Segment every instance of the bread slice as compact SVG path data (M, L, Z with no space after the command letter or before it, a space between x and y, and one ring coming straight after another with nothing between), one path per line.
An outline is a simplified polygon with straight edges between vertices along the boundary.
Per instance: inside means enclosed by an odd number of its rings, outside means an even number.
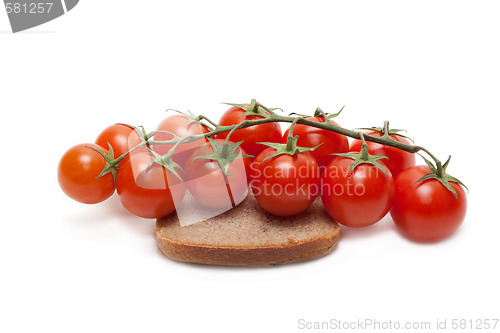
M251 192L245 200L236 207L222 214L199 223L187 226L181 227L175 213L157 220L156 231L157 244L162 253L168 257L178 261L205 264L241 266L256 266L280 264L307 260L319 257L330 253L340 238L340 227L325 212L318 198L306 212L292 217L279 217L265 212L258 204Z

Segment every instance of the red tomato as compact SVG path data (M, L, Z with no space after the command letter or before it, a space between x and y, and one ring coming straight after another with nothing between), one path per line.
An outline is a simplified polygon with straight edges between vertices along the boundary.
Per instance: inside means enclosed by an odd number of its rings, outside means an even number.
M349 169L354 161L349 158L339 156L330 162L323 174L322 182L322 199L324 207L330 216L339 223L349 227L363 227L376 223L386 215L389 211L392 203L394 192L394 182L390 172L385 165L381 164L387 174L387 177L380 169L373 165L369 164L359 164L349 176Z
M133 128L123 124L116 124L108 127L101 132L96 139L95 143L100 146L108 149L108 143L112 146L114 153L114 157L117 158L127 152L141 142L139 135ZM120 165L124 163L129 157L128 155L125 159L120 162ZM138 152L136 149L132 154Z
M383 145L373 142L367 141L369 153L373 155L381 155L386 156L389 158L382 160L390 170L393 177L396 178L400 172L409 167L415 165L415 154L407 152L397 148ZM360 151L362 144L360 140L353 140L350 147L350 151ZM410 144L410 141L403 137L396 134L392 134L389 136L397 141L408 144ZM372 136L381 137L383 134L377 131L368 131L367 134Z
M60 186L64 193L73 199L82 203L91 204L102 202L113 194L115 189L115 185L112 175L109 173L101 177L96 178L106 166L106 160L100 153L95 150L87 147L93 147L101 150L107 154L109 152L104 148L95 144L79 144L69 149L62 157L58 166L58 181Z
M193 122L188 125L188 118L180 114L176 114L168 117L161 121L156 130L161 130L170 132L182 138L193 135L198 135L210 132L210 129L199 123ZM201 146L208 141L204 139L179 145L174 152L173 161L179 164L183 169L194 150ZM152 149L161 155L166 154L174 145L154 145ZM153 140L158 141L164 141L171 140L172 136L165 133L159 133L153 137Z
M283 142L281 128L279 123L267 123L236 130L231 135L230 140L234 142L244 141L241 146L247 153L255 157L264 150L267 149L265 145L257 144L260 142ZM226 111L219 120L219 125L225 126L238 124L246 120L254 120L263 118L261 115L242 116L246 111L237 106L233 106ZM228 133L218 134L217 138L224 139L227 137Z
M466 214L467 202L466 195L462 187L458 184L454 182L449 182L457 194L457 198L437 180L433 179L425 180L414 184L414 182L426 174L430 172L429 167L420 165L411 167L401 172L395 180L395 197L391 213L392 219L403 235L413 240L425 242L442 240L455 232L464 220Z
M210 143L206 143L194 151L187 163L185 170L188 189L193 196L198 202L207 207L221 209L229 209L237 205L244 200L248 193L248 182L247 178L250 170L250 158L246 157L238 158L230 162L227 172L227 176L225 176L218 161L210 159L200 158L195 158L198 156L213 153L213 149ZM247 154L244 150L238 147L235 154ZM215 141L222 144L225 140L217 139Z
M153 157L151 153L147 152L142 152L131 156L130 160L123 165L118 173L117 186L117 191L120 200L123 206L132 213L140 217L147 218L159 218L167 215L171 213L175 210L176 205L180 204L185 194L186 187L184 183L171 172L157 163L153 163L149 169L147 169Z
M319 192L320 186L320 169L313 155L309 152L304 152L294 155L282 154L263 161L277 150L273 148L268 148L257 156L251 166L251 186L255 197L262 208L271 213L280 216L290 216L298 214L306 210L316 198Z
M346 153L349 149L349 143L346 136L333 132L310 126L300 124L296 124L293 129L293 136L298 135L299 137L297 144L302 147L314 147L322 143L318 148L311 152L316 159L320 167L324 168L335 156L329 154L338 153ZM324 117L310 117L306 119L318 122L325 122ZM287 129L283 136L285 142L290 130ZM338 125L335 121L330 120L333 124Z

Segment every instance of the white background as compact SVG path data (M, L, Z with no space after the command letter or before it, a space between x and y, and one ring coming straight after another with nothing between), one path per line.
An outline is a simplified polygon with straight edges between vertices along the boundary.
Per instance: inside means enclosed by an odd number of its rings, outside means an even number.
M0 105L3 147L1 151L0 298L0 332L299 332L299 320L315 321L371 319L392 322L446 320L449 328L453 318L475 319L500 318L498 255L499 251L497 117L500 110L500 22L498 1L164 1L82 0L72 11L58 19L23 33L11 34L6 12L0 9ZM116 195L100 205L86 206L68 199L59 189L56 177L57 162L65 150L77 143L92 142L101 129L118 121L143 126L152 131L169 108L186 109L216 118L226 109L220 102L246 102L253 98L288 112L311 113L318 106L331 113L347 105L338 122L348 128L382 125L385 118L443 159L453 154L448 172L462 180L470 188L468 214L457 234L443 242L423 245L400 237L389 216L374 226L361 230L343 230L343 238L334 253L313 262L267 268L224 268L177 263L163 257L155 246L154 221L133 217L121 207Z

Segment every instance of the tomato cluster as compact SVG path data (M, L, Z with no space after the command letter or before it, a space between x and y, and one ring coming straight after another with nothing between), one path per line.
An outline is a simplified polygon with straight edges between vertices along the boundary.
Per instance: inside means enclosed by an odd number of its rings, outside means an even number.
M466 195L459 181L443 173L447 167L437 170L426 160L428 166L415 166L415 154L390 146L363 140L365 134L374 137L388 137L397 142L410 143L405 137L386 130L371 130L360 136L361 140L353 140L350 145L347 137L329 130L294 122L283 134L278 122L266 122L240 128L243 122L267 118L271 114L255 104L235 104L222 115L216 127L232 126L233 130L211 135L212 128L199 117L189 114L175 114L164 119L150 136L138 128L122 124L115 124L103 130L93 143L81 144L71 148L61 158L58 169L58 180L63 191L71 198L82 203L92 204L104 201L116 191L123 206L132 213L143 218L158 218L174 212L188 192L202 207L227 210L244 200L250 188L260 206L271 214L289 216L303 213L319 195L327 213L336 221L348 227L364 227L379 222L388 212L403 235L416 241L436 241L449 236L459 227L466 214ZM323 113L306 119L312 122L337 124ZM174 141L181 138L190 139L183 143Z

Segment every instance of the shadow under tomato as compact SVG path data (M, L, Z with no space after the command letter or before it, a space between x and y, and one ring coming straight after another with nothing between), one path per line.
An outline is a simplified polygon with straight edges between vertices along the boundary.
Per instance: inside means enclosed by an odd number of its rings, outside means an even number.
M122 205L117 194L112 195L107 201L107 209L109 210L109 214L112 218L117 219L128 228L132 230L134 233L149 237L155 239L156 235L156 219L149 219L138 217L131 213L125 208Z
M65 217L70 223L87 228L99 228L112 223L117 223L122 224L131 229L134 233L148 238L155 239L155 233L156 219L146 219L138 217L127 211L121 204L118 196L115 192L112 196L103 202L91 206L83 205L81 209L75 209L73 213Z
M407 237L395 227L396 231L400 238L410 242L415 245L428 246L436 245L444 243L453 241L455 238L460 237L459 235L463 232L464 226L460 226L454 233L449 236L442 239L426 241L420 241L412 239Z
M359 239L369 237L374 237L374 236L390 232L394 233L398 233L397 228L392 220L389 213L378 222L372 225L366 227L356 228L348 227L341 225L341 237L344 239Z

